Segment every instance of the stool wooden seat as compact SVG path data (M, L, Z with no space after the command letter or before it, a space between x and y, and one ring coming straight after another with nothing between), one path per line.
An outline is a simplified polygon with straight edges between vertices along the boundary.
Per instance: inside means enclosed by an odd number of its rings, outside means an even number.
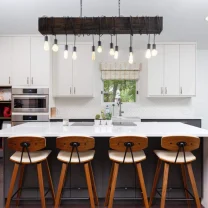
M61 150L56 158L62 162L62 168L59 181L55 202L55 208L58 208L61 200L61 197L62 191L66 177L67 170L70 163L75 164L83 164L85 172L88 189L91 207L91 208L95 208L95 205L98 205L98 199L96 189L93 172L92 170L91 161L93 160L95 152L96 151L92 150L94 148L95 144L94 138L90 137L80 136L65 136L61 137L56 138L56 147Z
M201 206L196 183L191 163L196 160L196 157L190 152L197 149L198 149L200 145L200 140L198 137L188 136L164 136L161 141L161 145L165 150L156 150L154 151L158 158L158 162L155 175L150 198L150 205L151 207L156 192L157 184L159 179L160 171L162 163L164 163L164 169L163 182L161 200L160 208L165 208L166 195L168 182L169 168L170 164L177 164L181 166L181 169L186 199L190 198L188 190L187 180L186 173L186 166L187 168L196 203L196 208L201 208ZM190 207L190 202L191 201L187 200L188 207Z
M47 159L49 155L52 152L49 150L41 150L46 147L46 140L44 137L28 136L15 136L17 137L12 137L8 138L8 147L13 150L16 151L10 158L11 161L15 162L14 169L13 171L9 189L5 208L9 208L10 206L11 201L14 187L18 172L19 166L20 168L20 176L18 186L17 197L16 202L16 206L19 206L19 201L21 194L22 187L25 167L28 165L32 164L36 164L37 165L37 169L39 186L41 201L41 207L44 208L46 207L45 199L44 186L43 176L42 169L42 163L45 162L47 171L48 181L53 199L55 203L55 197L53 185L50 171Z
M146 137L132 136L122 136L118 137L112 137L109 142L110 144L110 148L114 150L109 150L109 157L111 161L112 159L112 166L109 180L107 194L106 192L105 204L108 208L112 208L113 206L113 202L116 185L117 177L119 168L119 164L124 163L130 163L135 164L138 176L140 183L143 196L145 208L149 207L145 184L141 165L141 162L146 159L146 156L143 150L143 149L147 148L148 144L148 138Z

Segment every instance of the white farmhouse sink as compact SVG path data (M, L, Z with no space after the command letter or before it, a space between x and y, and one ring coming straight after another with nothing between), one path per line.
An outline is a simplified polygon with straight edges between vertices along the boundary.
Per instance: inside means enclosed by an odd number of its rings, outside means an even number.
M141 119L138 117L132 117L118 116L113 116L112 119L113 122L141 122Z

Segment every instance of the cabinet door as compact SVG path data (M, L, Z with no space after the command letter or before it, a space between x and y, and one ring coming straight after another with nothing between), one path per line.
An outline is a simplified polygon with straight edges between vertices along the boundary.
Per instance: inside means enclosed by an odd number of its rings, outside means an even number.
M151 96L163 96L164 91L163 87L164 83L163 84L164 72L164 45L157 45L158 54L156 57L152 57L152 58L148 60L148 95Z
M31 85L41 86L45 86L48 87L49 85L50 67L50 52L48 51L44 51L43 46L43 44L44 42L42 37L31 37Z
M68 96L72 95L72 59L69 54L69 56L68 59L64 59L64 45L59 45L59 51L57 52L53 52L52 56L53 62L53 95L58 97L59 96L61 97ZM69 53L72 49L69 45Z
M12 64L11 55L12 55L11 48L11 37L1 37L0 40L0 61L1 65L0 70L1 75L0 78L0 85L11 85L11 68Z
M179 95L179 45L165 45L165 60L164 79L164 94L169 96L174 96Z
M196 45L192 44L194 45L180 45L180 91L181 95L188 96L194 96L196 93Z
M15 86L28 86L30 83L30 37L13 37L12 40L12 51L11 49L12 57L12 85Z
M93 77L94 63L91 58L91 45L77 45L77 60L73 61L73 90L74 96L89 97L93 96Z

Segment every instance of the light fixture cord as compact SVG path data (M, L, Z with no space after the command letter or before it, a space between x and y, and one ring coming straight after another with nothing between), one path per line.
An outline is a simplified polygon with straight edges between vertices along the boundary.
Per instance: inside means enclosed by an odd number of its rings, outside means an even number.
M82 4L83 6L82 0L80 0L80 17L82 17Z
M149 33L148 40L148 44L150 44L150 35Z
M117 45L117 33L116 35L116 47Z
M74 47L75 45L76 39L76 35L74 35Z
M66 35L66 46L67 44L67 33Z
M133 37L130 33L130 45L132 48L132 39Z
M154 45L155 43L155 37L156 35L154 33Z
M94 47L94 33L92 36L93 44Z

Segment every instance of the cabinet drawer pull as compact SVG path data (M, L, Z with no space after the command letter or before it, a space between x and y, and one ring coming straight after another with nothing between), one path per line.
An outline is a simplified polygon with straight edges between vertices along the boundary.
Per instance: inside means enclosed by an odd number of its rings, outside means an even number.
M163 94L163 87L161 87L161 94Z
M75 93L75 86L74 88L74 95Z
M11 84L11 79L9 75L9 84Z
M167 87L165 87L165 94L167 94Z
M183 94L182 87L180 89L180 93Z
M71 86L70 88L70 95L71 93Z
M33 76L31 79L32 85L33 83Z
M27 84L29 84L29 77L27 77Z

